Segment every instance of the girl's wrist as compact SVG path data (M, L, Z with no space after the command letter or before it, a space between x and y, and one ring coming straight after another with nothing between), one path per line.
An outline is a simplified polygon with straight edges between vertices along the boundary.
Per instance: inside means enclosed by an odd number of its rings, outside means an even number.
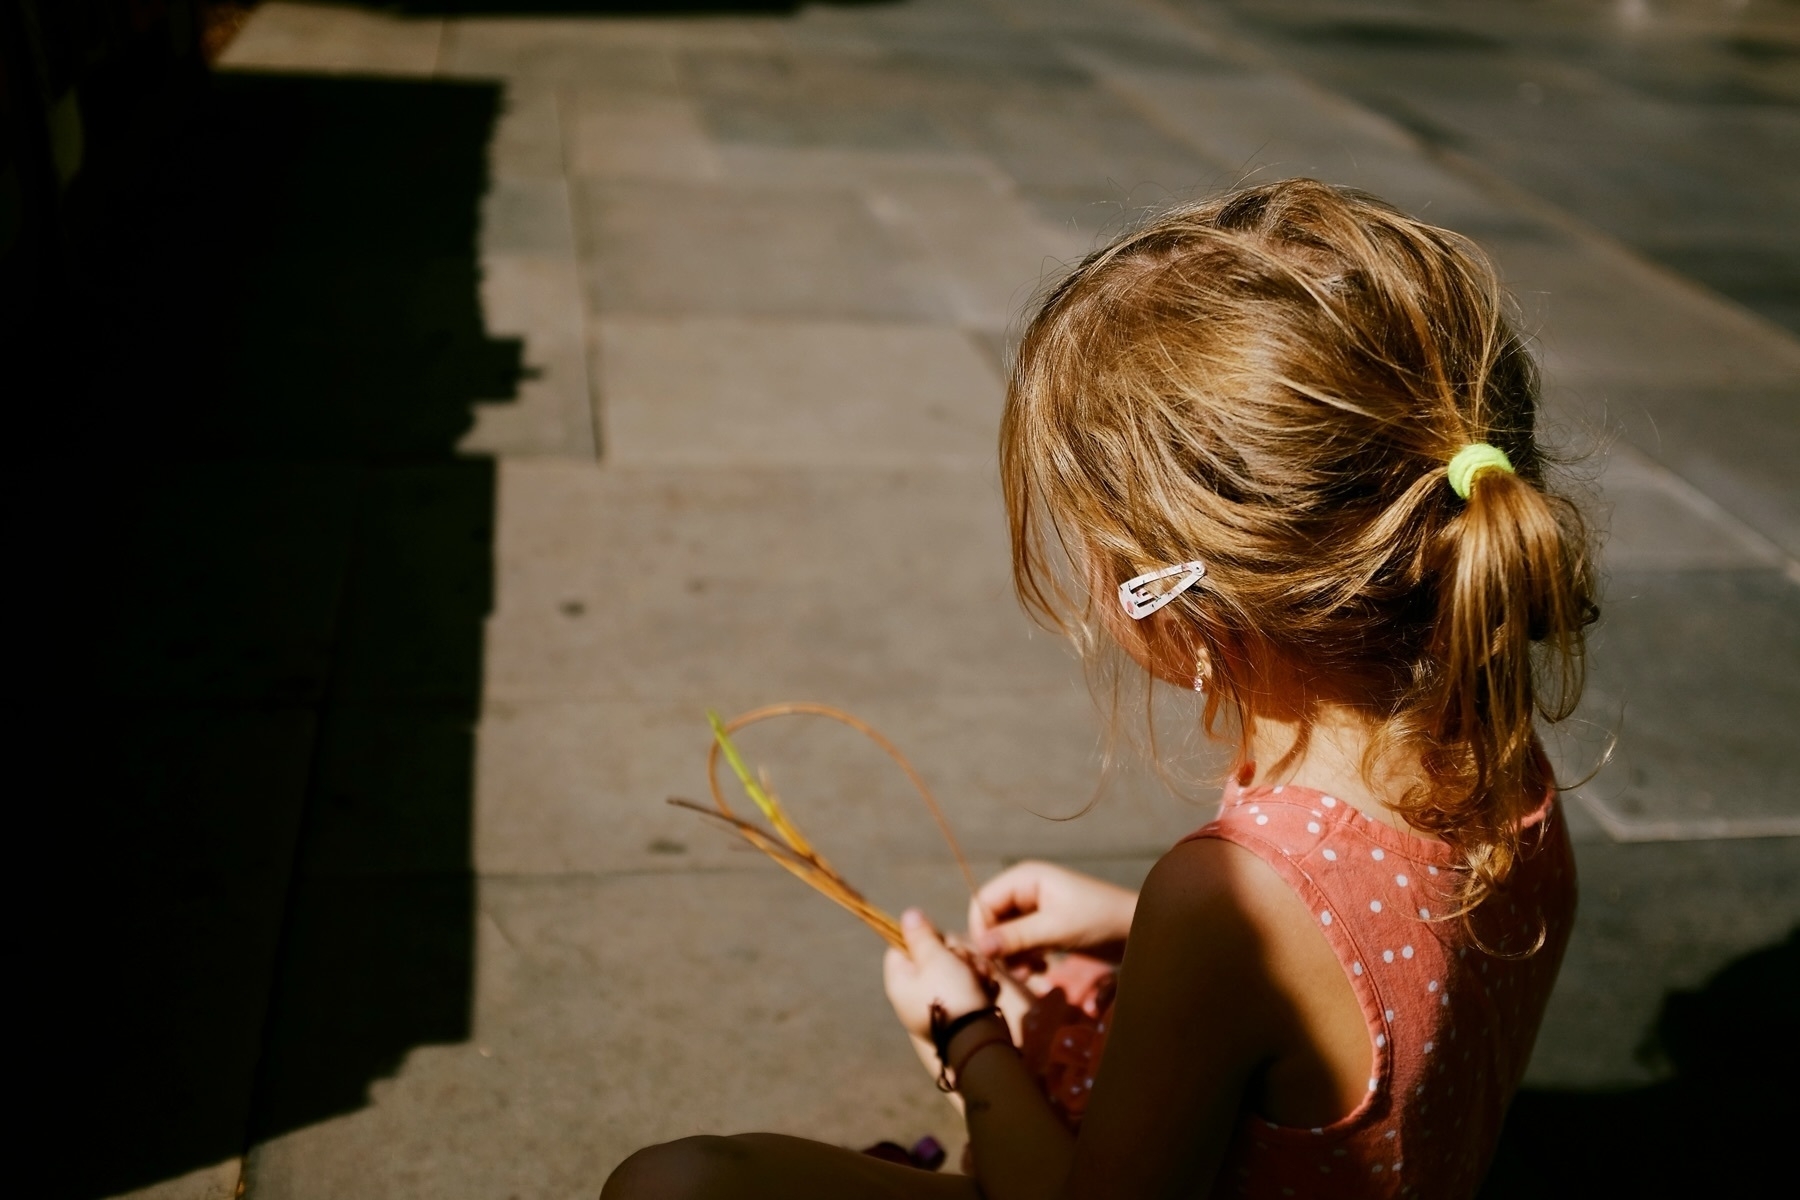
M1017 1050L1008 1034L1003 1031L998 1031L975 1043L955 1061L950 1073L952 1090L960 1094L964 1094L973 1064L985 1054L991 1051L996 1058L1002 1049L1009 1052L1008 1057L1017 1058Z
M941 1063L948 1065L950 1060L952 1043L966 1028L978 1024L991 1015L997 1015L998 1009L991 1004L980 1008L971 1007L962 1009L954 1015L939 1002L934 1001L930 1007L928 1037Z
M1010 1041L1010 1030L1003 1016L995 1009L983 1010L972 1020L958 1029L945 1045L945 1056L948 1062L958 1062L976 1042L990 1038L997 1032L1004 1033Z
M965 1073L972 1061L991 1052L991 1048L1003 1045L1010 1050L1014 1048L1010 1028L1003 1017L995 1009L972 1014L973 1019L962 1025L944 1044L941 1058L940 1087L947 1091L960 1091Z

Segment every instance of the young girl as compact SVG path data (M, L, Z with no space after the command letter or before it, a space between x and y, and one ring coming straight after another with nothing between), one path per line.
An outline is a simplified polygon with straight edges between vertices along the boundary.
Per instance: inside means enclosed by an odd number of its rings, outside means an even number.
M967 940L947 940L914 911L905 916L908 952L888 952L885 982L898 1017L966 1111L973 1176L939 1175L776 1134L689 1139L637 1153L609 1179L603 1197L1019 1197L1469 1197L1477 1191L1527 1061L1572 923L1576 889L1570 848L1533 718L1563 718L1577 697L1583 628L1595 617L1581 521L1546 488L1533 436L1537 380L1492 270L1471 243L1357 194L1298 179L1167 212L1088 259L1053 291L1025 332L1010 385L1000 447L1018 590L1028 610L1093 653L1114 646L1156 679L1204 692L1203 725L1234 730L1239 754L1218 817L1164 854L1137 894L1043 863L1014 866L980 890Z

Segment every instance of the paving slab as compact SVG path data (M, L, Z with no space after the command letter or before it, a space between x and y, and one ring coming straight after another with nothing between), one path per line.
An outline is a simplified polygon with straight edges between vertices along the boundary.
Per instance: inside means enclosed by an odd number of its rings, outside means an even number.
M440 62L444 75L464 78L522 80L534 85L577 85L637 94L673 94L676 88L674 59L668 37L634 37L606 22L576 20L479 18L453 21L446 30Z
M243 1156L233 1156L218 1163L188 1172L145 1188L135 1189L128 1194L136 1200L238 1200L243 1174Z
M1019 322L1030 295L1091 247L1090 240L1046 221L1003 172L985 157L965 150L880 152L838 147L723 144L718 151L728 177L795 188L854 186L883 225L928 262L947 301L948 317L966 327L997 333Z
M572 261L576 254L568 189L560 175L553 177L496 176L482 198L480 239L483 258L506 257L545 258ZM493 313L486 312L488 328L493 329Z
M708 133L721 143L782 146L813 146L901 152L951 149L954 142L930 113L871 87L869 96L835 97L832 103L822 103L819 94L718 90L702 95L699 107ZM688 70L703 76L708 72L708 63L693 63Z
M488 176L495 182L528 179L563 181L566 168L566 151L561 110L563 91L554 84L515 79L506 81L487 148Z
M1486 243L1527 312L1539 319L1537 331L1546 375L1560 388L1577 391L1665 388L1752 390L1790 386L1800 371L1800 340L1784 336L1759 319L1606 245L1565 240L1492 238Z
M881 151L841 146L733 144L720 143L717 149L727 177L766 186L779 186L799 190L835 187L866 191L910 183L947 185L957 183L972 187L981 184L1000 195L1012 184L985 156L960 149Z
M757 694L741 679L727 696L670 697L657 700L491 703L479 732L474 849L478 871L490 876L636 871L678 872L743 868L746 854L733 836L695 814L664 805L670 795L709 804L704 764L710 737L704 713L723 704L722 716L779 694ZM964 849L980 857L1152 858L1216 812L1224 758L1222 747L1184 755L1188 785L1171 787L1125 751L1110 772L1102 767L1102 719L1074 681L1060 694L956 696L857 703L857 714L876 723L920 767ZM862 736L827 722L795 719L746 730L739 743L759 767L766 768L791 812L833 862L855 878L866 876L888 858L948 861L941 835L898 768ZM728 803L742 807L742 794L723 766L719 768Z
M254 21L248 22L220 56L219 66L236 70L271 70L428 77L437 70L446 24L442 19L401 17L331 5L274 1L260 5Z
M471 856L471 814L468 803L475 767L475 724L466 702L371 702L365 699L334 704L323 714L309 771L310 801L301 828L299 856L303 876L372 876L386 874L466 874Z
M460 705L472 712L482 687L482 619L491 607L494 589L490 546L494 528L495 466L491 460L471 459L400 465L371 472L361 510L351 577L336 638L330 693L332 700Z
M576 89L569 92L568 170L574 176L599 179L686 181L716 180L723 173L719 148L707 131L700 108L691 98Z
M1683 477L1628 445L1615 445L1605 454L1602 493L1604 505L1598 514L1604 534L1604 562L1610 570L1629 572L1748 568L1785 569L1788 557L1778 545L1741 520Z
M960 325L986 331L1001 331L1022 326L1032 300L1070 268L1089 247L1084 240L1046 222L1020 194L988 172L978 177L933 177L923 174L893 175L874 184L871 203L878 216L911 232L923 243L949 297L950 307Z
M247 1171L250 1194L271 1197L390 1195L592 1195L613 1166L640 1145L693 1133L761 1129L793 1132L853 1146L932 1133L952 1149L961 1145L960 1121L926 1077L880 992L880 941L854 920L765 862L735 872L488 879L479 888L473 1025L466 1043L416 1049L372 1087L360 1111L263 1142L252 1154ZM930 864L894 867L886 885L951 918L961 910L955 871ZM793 1070L801 1045L809 1066Z
M1777 5L1555 5L1523 9L1471 3L1244 3L1180 0L1182 9L1216 33L1248 34L1273 59L1396 120L1428 146L1480 162L1532 193L1737 300L1791 331L1800 331L1800 293L1794 287L1800 255L1789 217L1800 194L1792 147L1800 144L1800 117L1791 67L1792 15Z
M597 333L609 456L621 466L819 466L827 469L932 466L983 470L991 462L1003 385L972 342L956 330L937 326L845 321L751 320L715 317L672 319L621 316L601 319Z
M29 644L20 656L21 675L41 697L130 699L154 703L308 703L322 697L330 684L332 652L352 563L354 533L368 480L365 472L348 464L157 463L124 464L84 478L58 470L23 470L21 482L33 483L16 510L28 521L15 547L49 569L21 586L22 598L83 629L79 641ZM88 529L79 546L47 545L65 520L80 515Z
M1590 719L1616 731L1620 744L1613 763L1582 792L1617 818L1626 837L1668 826L1671 837L1785 832L1800 836L1800 814L1794 813L1794 797L1800 794L1800 766L1792 755L1792 716L1800 702L1800 590L1782 571L1615 572L1605 597L1606 615L1594 638L1594 666L1584 707Z
M753 51L764 47L783 22L778 18L756 14L753 9L743 15L701 10L680 13L671 19L646 12L615 12L596 19L579 11L559 13L546 10L509 15L495 11L497 5L486 12L476 12L453 22L454 41L489 47L498 52L551 55L547 65L527 63L525 74L552 79L564 65L580 68L579 54L591 49L649 52L701 48ZM557 58L560 51L577 56L573 61Z
M1060 58L1053 43L1027 21L996 21L993 7L967 7L959 11L909 5L885 14L834 14L821 5L784 29L784 43L799 50L885 61L909 78L909 88L930 88L979 80L1016 84L1061 84L1080 78L1080 69Z
M172 1200L233 1194L236 1163L252 1136L249 1117L257 1083L315 723L306 707L213 705L182 699L154 708L138 703L40 703L32 713L7 713L32 801L18 823L7 893L26 918L7 937L9 955L31 966L36 981L19 1010L35 1029L71 1032L70 1036L25 1038L14 1067L36 1097L20 1134L32 1145L67 1147L69 1114L78 1114L92 1153L26 1154L17 1167L32 1195L110 1196L149 1187L148 1195Z
M595 311L663 315L720 314L929 321L943 312L945 304L927 268L886 230L861 197L850 191L812 190L801 192L775 187L682 185L582 181L576 189L578 232L588 266L590 303Z
M1556 393L1553 403L1607 441L1615 438L1660 464L1774 545L1790 559L1800 558L1800 494L1793 485L1793 464L1800 459L1800 431L1790 417L1800 406L1800 381L1720 386L1676 386L1636 383L1598 383Z
M472 424L457 443L464 454L566 455L591 459L598 453L595 390L588 371L584 302L566 170L565 111L573 106L551 86L526 83L507 85L489 146L489 184L481 202L479 231L480 303L484 326L492 334L515 339L522 347L523 376L510 392L472 405Z
M488 330L521 341L524 375L510 397L474 402L470 427L457 444L465 454L560 455L591 459L598 453L598 416L595 387L589 373L580 270L572 255L483 252L481 300Z
M747 680L764 696L806 694L858 701L881 696L1064 689L1071 669L1066 651L1045 635L1034 636L1012 597L995 484L976 473L727 471L589 472L507 463L500 504L503 586L488 626L486 696L510 701L708 694Z
M1030 197L1093 193L1099 198L1132 197L1136 203L1162 203L1206 189L1224 188L1234 182L1238 163L1210 158L1142 117L1128 102L1106 88L1087 83L1053 88L1019 87L1000 89L957 116L957 133L968 147L991 157Z
M1800 839L1773 838L1625 845L1599 840L1579 844L1580 911L1528 1074L1528 1087L1618 1089L1667 1077L1648 1047L1660 1007L1671 992L1695 988L1731 961L1781 941L1800 920L1792 883L1800 864Z
M1215 189L1292 177L1315 177L1368 191L1411 213L1480 240L1498 236L1529 239L1547 237L1549 230L1533 217L1496 199L1471 181L1418 153L1417 146L1390 120L1291 76L1246 70L1179 72L1128 66L1083 49L1075 52L1150 118L1184 138L1215 162L1231 166L1229 176L1209 181Z
M371 1082L391 1074L416 1046L461 1043L469 1038L473 967L474 879L466 872L336 872L312 870L297 880L290 899L276 992L269 1012L252 1116L251 1142L261 1143L362 1108Z

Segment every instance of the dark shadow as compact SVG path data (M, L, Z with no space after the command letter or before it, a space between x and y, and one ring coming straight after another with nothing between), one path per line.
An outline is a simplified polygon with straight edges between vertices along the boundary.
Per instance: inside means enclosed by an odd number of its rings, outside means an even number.
M497 87L262 74L212 79L175 136L108 173L97 157L72 194L60 287L32 304L33 326L0 359L14 459L5 476L8 624L15 646L6 715L11 798L8 976L29 1007L12 1078L32 1115L21 1133L19 1195L93 1198L145 1185L241 1154L251 1142L357 1108L412 1047L467 1037L472 974L471 758L492 581L493 463L455 453L476 401L512 397L521 373L519 343L487 337L478 300L477 228Z
M1487 34L1447 25L1381 20L1337 20L1313 24L1298 25L1288 29L1289 35L1301 40L1371 49L1439 52L1493 52L1504 48L1504 42Z
M1697 991L1669 993L1643 1049L1647 1060L1668 1070L1668 1079L1649 1086L1608 1091L1525 1090L1516 1097L1483 1199L1738 1196L1785 1190L1774 1181L1792 1176L1790 1136L1800 1113L1795 1084L1800 1075L1800 930L1798 926L1785 941L1731 962Z

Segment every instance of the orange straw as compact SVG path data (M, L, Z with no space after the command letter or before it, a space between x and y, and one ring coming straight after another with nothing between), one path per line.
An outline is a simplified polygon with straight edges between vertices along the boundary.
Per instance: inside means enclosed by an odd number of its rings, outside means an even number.
M893 947L906 948L899 922L863 897L814 850L786 814L766 780L753 781L729 741L730 734L768 719L793 716L815 716L832 720L856 730L878 746L903 770L932 816L958 864L972 897L978 889L972 870L930 788L903 753L874 727L842 709L818 703L788 702L761 707L715 725L716 736L708 751L707 772L714 808L671 797L669 803L727 823L739 835L791 873L858 917ZM775 830L774 836L738 815L727 802L716 773L721 752L733 760L732 766Z

